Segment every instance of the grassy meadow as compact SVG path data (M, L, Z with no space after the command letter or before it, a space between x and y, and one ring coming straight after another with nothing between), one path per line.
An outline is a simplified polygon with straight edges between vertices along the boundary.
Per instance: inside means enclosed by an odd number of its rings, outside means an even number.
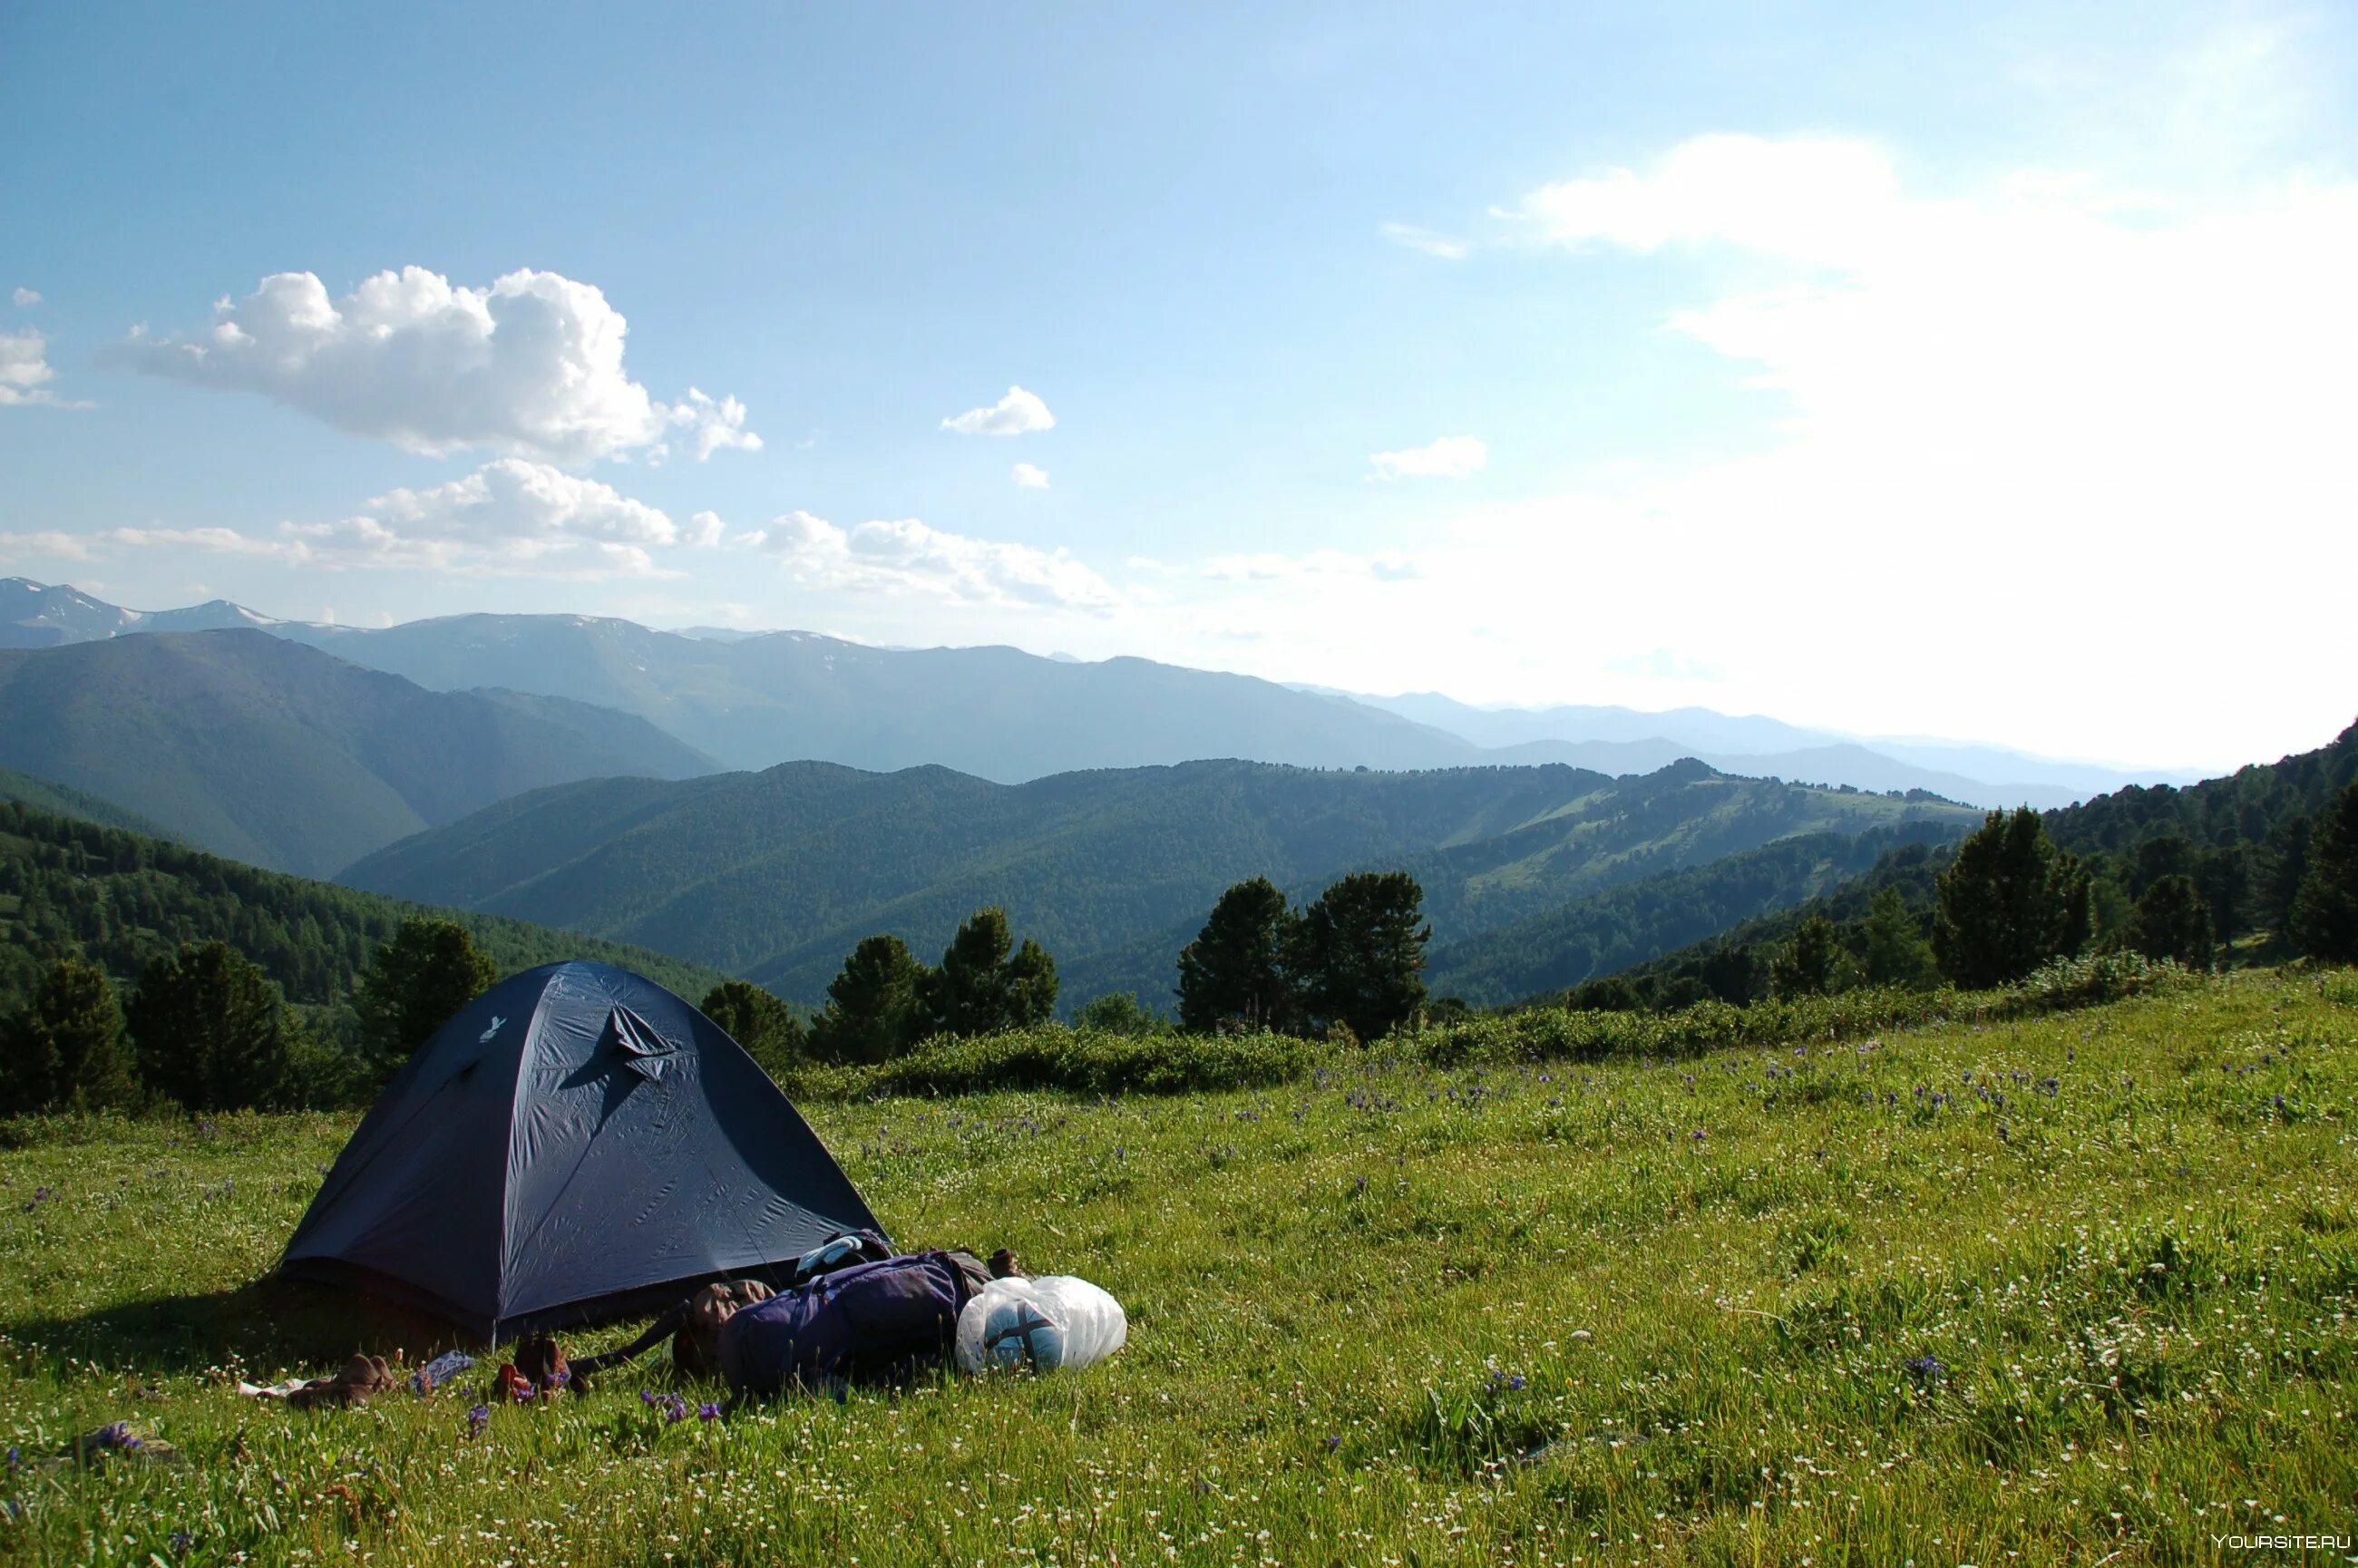
M1639 1060L1501 1062L1431 1040L1318 1052L1292 1081L1218 1093L1111 1098L1038 1092L811 1102L804 1108L903 1245L1012 1246L1033 1270L1083 1273L1125 1302L1131 1344L1109 1365L1078 1374L784 1400L671 1422L638 1397L666 1376L661 1352L579 1400L468 1419L482 1384L308 1414L241 1400L234 1379L331 1371L352 1349L432 1349L418 1325L367 1319L320 1292L259 1282L352 1124L341 1115L16 1125L0 1160L0 1559L11 1562L596 1563L2181 1563L2249 1560L2219 1537L2358 1532L2358 976L2256 972L2071 1012ZM74 1435L118 1420L177 1447L177 1458L78 1467L53 1458Z

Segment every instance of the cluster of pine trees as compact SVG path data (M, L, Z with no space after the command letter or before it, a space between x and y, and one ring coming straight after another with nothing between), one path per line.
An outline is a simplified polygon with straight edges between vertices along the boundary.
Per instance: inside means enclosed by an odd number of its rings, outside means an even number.
M164 1102L192 1111L342 1104L369 1094L453 1012L492 984L496 970L463 927L447 920L412 919L377 949L358 978L354 999L358 1039L351 1043L322 1040L260 966L220 939L184 944L148 961L126 1000L104 968L80 957L53 959L42 969L23 1005L0 1023L0 1111L131 1109Z
M1945 863L1921 848L1877 865L1869 906L1847 920L1812 911L1779 940L1733 940L1643 972L1595 979L1571 990L1569 1004L1580 1010L1676 1009L1714 998L1741 1004L1765 997L1831 993L1861 985L1984 989L2017 982L2050 960L2093 951L2132 952L2195 968L2212 968L2226 942L2264 935L2277 949L2331 963L2358 963L2358 782L2340 787L2317 812L2240 813L2245 835L2207 843L2168 830L2135 838L2123 848L2075 853L2060 846L2047 818L2028 809L1990 814L1983 828L1959 843ZM2137 820L2138 792L2125 792L2058 817L2076 840L2097 843Z
M924 966L897 935L879 934L859 943L828 989L828 1003L806 1029L785 1002L750 981L732 980L713 989L701 1009L774 1075L797 1063L868 1064L890 1060L934 1035L972 1036L1045 1022L1054 1017L1059 985L1054 959L1034 939L1015 944L1005 910L993 905L978 911L960 925L937 966Z
M1183 1028L1204 1033L1235 1029L1335 1033L1371 1042L1416 1017L1427 1000L1422 972L1431 929L1422 919L1422 889L1407 872L1353 873L1334 883L1305 909L1292 908L1282 892L1264 877L1236 884L1223 892L1200 933L1178 956L1180 1019Z

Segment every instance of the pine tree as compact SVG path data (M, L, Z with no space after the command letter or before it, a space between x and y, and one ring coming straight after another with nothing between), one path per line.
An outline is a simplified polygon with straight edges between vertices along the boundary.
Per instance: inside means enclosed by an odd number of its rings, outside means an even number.
M1983 989L2017 981L2054 957L2076 956L2087 943L2091 927L2091 879L2085 865L2053 844L2039 814L2026 806L2012 813L1991 811L1983 827L1959 844L1953 861L1939 879L1933 944L1943 974L1962 988Z
M1299 926L1295 971L1306 979L1307 1011L1317 1020L1345 1024L1357 1040L1372 1044L1415 1014L1427 996L1422 972L1431 927L1421 923L1422 888L1407 872L1357 872L1333 884L1304 912Z
M2297 813L2282 817L2270 828L2258 854L2257 916L2263 927L2289 943L2293 913L2306 872L2316 824L2309 815Z
M28 1002L27 1008L0 1029L0 1113L38 1112L53 1107L59 1098L62 1071L58 1043L38 1024L33 1005Z
M2210 905L2192 876L2174 872L2153 881L2138 899L2123 935L2129 947L2149 958L2171 960L2193 968L2209 968L2213 952L2213 933Z
M1923 935L1919 922L1896 887L1887 887L1878 892L1862 925L1866 940L1865 974L1868 984L1918 989L1931 989L1939 980L1938 965L1931 944Z
M960 925L928 981L927 998L935 1028L958 1036L974 1036L1007 1028L1011 1012L1007 963L1013 942L1004 909L993 906L976 911Z
M1282 1031L1297 1027L1300 1016L1298 988L1288 966L1299 921L1282 892L1264 877L1231 885L1220 897L1196 938L1182 950L1178 959L1181 1026L1194 1032L1209 1032L1229 1023Z
M1060 984L1052 957L1035 941L1027 937L1007 965L1008 1025L1016 1028L1029 1028L1053 1020Z
M451 1017L492 984L497 974L491 959L477 949L467 928L445 918L406 918L392 939L380 946L356 982L354 1003L363 1045L380 1060L395 1065L406 1060Z
M2353 783L2320 812L2309 849L2306 869L2291 910L2290 925L2294 944L2302 953L2327 963L2358 964L2358 783Z
M938 968L928 973L924 996L934 1030L964 1037L1034 1025L1053 1019L1059 985L1053 958L1036 941L1028 938L1011 953L1011 933L1004 910L994 905L976 912L958 928Z
M838 1064L883 1062L902 1053L923 1037L928 1020L924 1000L929 976L897 935L882 934L861 940L828 989L829 1001L809 1036L814 1054Z
M1845 957L1836 927L1822 915L1812 914L1801 921L1791 939L1778 951L1771 964L1771 991L1779 998L1826 994L1834 989L1838 965Z
M700 1004L700 1011L747 1051L774 1078L798 1065L807 1054L807 1042L803 1025L786 1003L769 990L741 979L730 979L712 989Z
M139 980L127 1012L142 1078L194 1112L272 1104L287 1087L294 1033L278 990L262 970L221 941L186 946L150 963Z

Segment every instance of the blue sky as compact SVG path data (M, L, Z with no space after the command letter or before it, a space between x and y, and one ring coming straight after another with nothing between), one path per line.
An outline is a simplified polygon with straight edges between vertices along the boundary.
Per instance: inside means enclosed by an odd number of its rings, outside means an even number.
M471 609L559 610L1166 659L1368 690L1438 688L1475 700L1700 703L1865 732L1950 734L2157 765L2226 764L2320 743L2358 710L2339 606L2353 571L2349 360L2358 350L2353 24L2336 7L1739 5L902 8L497 13L492 7L14 7L0 23L0 568L149 608L221 593L275 614L370 622Z

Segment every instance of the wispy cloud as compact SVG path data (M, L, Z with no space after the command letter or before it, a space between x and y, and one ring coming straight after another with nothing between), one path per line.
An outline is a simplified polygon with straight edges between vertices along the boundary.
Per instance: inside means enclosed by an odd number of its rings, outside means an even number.
M1057 421L1042 398L1017 384L994 405L977 407L941 421L941 428L967 435L1013 436L1050 429Z
M1050 489L1050 476L1045 470L1028 462L1018 462L1012 467L1011 477L1017 487L1031 489Z
M1416 225L1389 221L1379 224L1379 233L1392 243L1431 256L1452 261L1464 260L1472 254L1474 246L1471 241Z
M1369 454L1369 479L1387 481L1410 477L1466 478L1485 467L1488 457L1487 444L1476 437L1444 437L1421 447Z
M1121 596L1096 572L1063 551L1046 551L1024 545L977 538L936 529L915 519L866 521L847 529L799 509L781 515L760 528L740 535L732 543L778 556L799 582L811 588L924 594L971 604L1108 612L1120 605Z

